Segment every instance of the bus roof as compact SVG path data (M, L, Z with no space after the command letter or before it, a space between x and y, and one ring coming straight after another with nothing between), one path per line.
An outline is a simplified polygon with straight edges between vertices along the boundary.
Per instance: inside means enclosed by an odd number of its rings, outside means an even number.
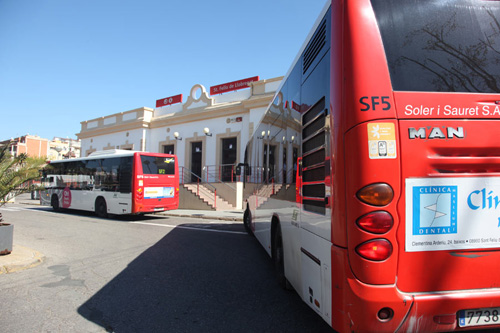
M288 70L281 83L276 91L276 96L280 92L287 79L302 55L307 46L316 30L319 26L324 18L325 15L331 5L331 0L327 0L322 10L308 34L300 49L297 53L296 56ZM270 103L271 105L274 101L274 98Z
M109 158L124 157L133 156L137 153L143 155L169 155L167 154L162 154L158 153L146 152L126 150L114 149L109 149L111 150L98 151L91 153L89 156L85 157L69 159L49 161L50 164L57 163L64 163L78 161L92 160L102 158Z

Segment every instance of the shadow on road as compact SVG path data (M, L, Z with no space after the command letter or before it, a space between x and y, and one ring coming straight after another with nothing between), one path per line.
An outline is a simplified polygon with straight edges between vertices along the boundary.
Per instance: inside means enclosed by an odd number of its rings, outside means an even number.
M39 211L46 211L53 212L60 215L80 216L93 218L98 219L110 220L119 221L129 222L149 220L162 219L168 219L169 217L162 215L146 214L148 215L115 215L109 214L108 218L103 218L96 216L95 212L81 210L71 209L61 209L56 212L50 207L44 206L38 207L31 207L27 208L28 210Z
M101 326L109 332L332 332L327 324L301 301L297 294L280 289L274 278L271 260L255 239L247 235L231 234L176 228L157 243L131 262L129 266L93 296L78 309L78 313L85 318Z

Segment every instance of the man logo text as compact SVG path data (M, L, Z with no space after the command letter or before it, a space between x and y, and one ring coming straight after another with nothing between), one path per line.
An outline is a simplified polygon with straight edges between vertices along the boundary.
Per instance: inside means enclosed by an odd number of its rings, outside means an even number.
M426 127L422 127L418 129L414 128L409 128L409 139L449 139L458 138L463 139L465 136L463 127L459 127L455 128L451 127L432 127L434 128L429 127L425 128Z

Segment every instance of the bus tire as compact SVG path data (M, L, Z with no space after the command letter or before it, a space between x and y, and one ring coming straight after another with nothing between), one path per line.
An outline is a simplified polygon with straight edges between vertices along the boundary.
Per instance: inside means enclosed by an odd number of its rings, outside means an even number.
M246 231L249 235L253 235L253 232L251 228L251 218L252 220L251 214L248 208L247 208L244 213L243 222Z
M60 207L59 203L59 199L57 195L58 194L53 194L51 198L51 205L54 211L59 212L61 210Z
M107 205L105 199L101 197L100 197L96 199L95 206L95 212L98 217L103 218L107 218L108 216L107 209Z
M283 289L288 290L292 290L293 288L287 279L285 275L284 266L284 254L282 237L280 223L276 223L275 229L273 234L272 257L275 269L275 275L278 283Z

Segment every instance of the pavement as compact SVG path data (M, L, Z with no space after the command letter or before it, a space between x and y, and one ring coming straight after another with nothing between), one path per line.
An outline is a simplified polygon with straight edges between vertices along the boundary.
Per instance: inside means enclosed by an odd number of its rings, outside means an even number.
M11 253L7 255L0 255L0 274L11 273L34 267L40 264L44 261L45 257L43 254L37 251L23 246L18 245L14 245Z
M11 253L6 255L0 255L0 275L3 274L11 273L35 267L43 262L45 258L45 255L33 249L18 245L13 245L13 249ZM158 214L166 216L184 217L217 220L241 222L243 221L243 210L221 211L195 210L183 209L178 209L160 213ZM39 200L32 200L30 194L23 194L14 199L14 203L18 204L35 205L40 205Z
M179 209L175 210L170 210L159 214L167 216L186 217L206 219L230 221L243 222L243 211L234 210L232 211L220 211L198 210Z

